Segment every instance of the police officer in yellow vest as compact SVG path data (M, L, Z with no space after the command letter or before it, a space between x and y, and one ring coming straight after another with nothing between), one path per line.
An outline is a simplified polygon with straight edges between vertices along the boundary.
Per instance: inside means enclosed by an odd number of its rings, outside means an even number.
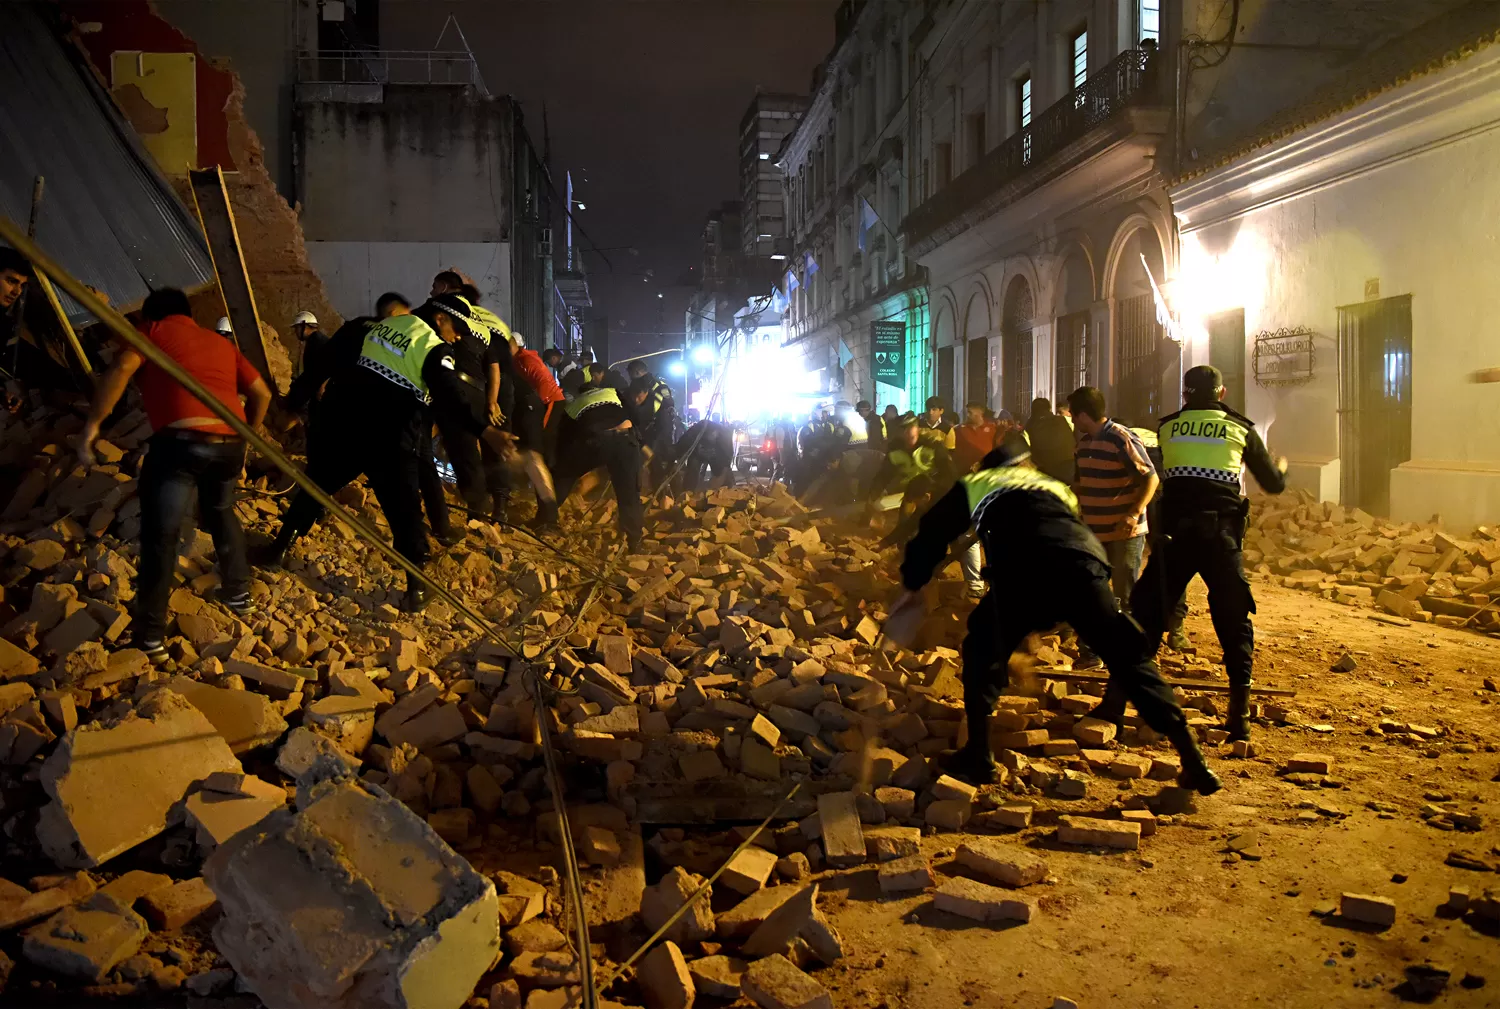
M645 458L635 434L629 412L616 390L608 386L586 390L564 403L559 433L558 464L554 472L556 501L548 503L540 502L533 525L539 528L556 524L558 510L580 478L597 468L605 467L608 471L617 501L619 526L632 552L639 547L643 532L644 512L640 495L640 475Z
M1211 618L1223 652L1231 689L1226 729L1233 740L1249 739L1248 708L1252 676L1254 599L1242 565L1241 546L1250 503L1242 494L1241 471L1247 467L1264 491L1277 495L1285 489L1285 459L1273 461L1252 422L1220 402L1225 392L1221 373L1213 366L1199 365L1184 374L1185 409L1161 419L1158 436L1163 468L1162 528L1165 535L1152 554L1132 601L1132 611L1147 633L1154 651L1168 622L1167 606L1178 600L1193 577L1200 574L1208 589Z
M429 403L461 416L462 395L452 348L467 330L467 307L457 295L440 295L410 314L396 314L379 320L329 349L329 368L340 369L321 400L319 425L309 436L307 475L331 495L362 474L368 478L389 524L395 548L414 564L423 565L429 556L418 488L419 451ZM263 566L279 566L292 543L319 520L323 508L308 495L299 492L291 503L277 537L256 561ZM506 437L477 419L470 424L472 434L483 437L498 451L509 451ZM426 590L409 578L405 606L414 611L427 603Z
M961 479L922 517L917 535L907 544L900 572L905 590L891 608L887 634L899 639L904 636L897 628L915 626L926 605L922 591L947 556L950 544L975 527L989 563L982 573L990 589L970 614L962 648L967 744L946 763L949 772L976 784L994 780L995 768L989 737L989 719L995 702L1008 684L1008 659L1028 635L1067 622L1106 663L1150 727L1168 737L1181 755L1183 770L1178 784L1208 795L1222 785L1207 766L1182 711L1151 657L1147 637L1115 604L1105 551L1081 519L1073 491L1031 466L1029 442L1016 431L981 461L979 470Z

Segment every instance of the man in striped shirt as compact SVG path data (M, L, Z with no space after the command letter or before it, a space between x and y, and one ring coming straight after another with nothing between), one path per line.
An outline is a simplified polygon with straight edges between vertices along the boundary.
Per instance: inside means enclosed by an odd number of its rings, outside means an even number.
M1129 428L1107 416L1104 396L1098 388L1084 386L1069 395L1068 402L1080 440L1077 452L1077 474L1074 486L1085 523L1105 548L1112 570L1112 588L1122 608L1129 605L1131 592L1140 574L1148 530L1145 510L1157 490L1159 479L1143 443Z

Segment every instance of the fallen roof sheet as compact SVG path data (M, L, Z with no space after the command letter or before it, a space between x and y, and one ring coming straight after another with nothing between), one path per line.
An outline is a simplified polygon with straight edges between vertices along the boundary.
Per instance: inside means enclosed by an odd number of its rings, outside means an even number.
M151 288L172 287L192 290L214 281L209 253L194 221L73 45L60 36L54 15L44 4L0 4L0 151L0 213L23 225L29 218L35 176L45 177L45 187L35 240L73 275L107 294L112 304L125 309L138 305ZM75 325L93 322L92 315L59 289L62 306Z

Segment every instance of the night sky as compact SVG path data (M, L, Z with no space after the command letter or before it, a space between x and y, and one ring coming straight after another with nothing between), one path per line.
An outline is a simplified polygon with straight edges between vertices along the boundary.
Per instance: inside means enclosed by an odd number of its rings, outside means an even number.
M545 101L558 186L566 169L573 170L577 197L587 205L575 217L600 248L630 246L640 252L607 251L614 273L595 254L585 256L597 313L609 315L612 329L611 358L660 346L657 284L671 285L700 260L700 234L707 214L725 199L738 199L738 131L740 119L756 90L808 93L814 69L833 46L833 0L384 0L381 30L383 47L430 48L450 11L456 14L492 94L510 93L522 100L533 141L542 145L542 106ZM681 317L666 322L681 334ZM451 28L442 48L455 41Z

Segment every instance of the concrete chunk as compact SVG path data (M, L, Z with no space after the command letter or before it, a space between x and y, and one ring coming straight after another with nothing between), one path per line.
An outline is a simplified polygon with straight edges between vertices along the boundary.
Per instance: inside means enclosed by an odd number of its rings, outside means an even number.
M977 921L996 921L1011 920L1025 922L1030 920L1035 908L1030 901L1012 897L1008 891L966 878L951 878L944 881L934 895L934 907Z
M146 921L108 895L97 894L84 904L63 910L26 932L21 953L29 961L51 971L97 983L103 981L115 965L136 953L148 933Z
M777 858L776 854L753 845L733 857L719 878L719 882L732 891L742 894L750 894L763 887L774 868Z
M357 771L361 762L342 749L330 739L305 727L299 727L289 733L277 756L276 765L279 770L295 780L306 774L320 757L332 757L353 771Z
M213 770L240 771L240 763L206 717L179 694L165 689L148 694L133 713L113 724L98 722L68 732L40 768L41 783L53 800L42 810L36 836L47 854L61 867L90 868L164 831L171 808L182 799L190 785Z
M1340 915L1345 919L1382 927L1389 927L1395 923L1397 907L1393 899L1364 894L1342 893L1340 903Z
M641 899L640 916L647 929L652 932L660 928L667 920L703 883L703 879L678 866L669 870L655 886L645 888ZM673 925L664 937L680 944L707 939L713 934L714 921L707 894L696 901Z
M1047 863L1042 859L1024 848L985 839L975 839L959 844L955 858L960 864L984 877L987 881L1009 887L1023 887L1040 881L1047 874Z
M881 864L878 874L880 888L883 893L895 893L923 889L934 885L934 876L926 857L920 854L913 854Z
M259 747L273 744L286 732L287 723L268 697L257 692L216 687L178 675L167 682L167 687L185 697L191 704L205 715L214 728L225 740L234 754L241 754Z
M198 877L166 887L154 889L141 898L147 919L155 929L173 930L181 928L195 921L212 910L217 904L217 899L202 878Z
M281 809L219 847L204 866L205 879L221 903L222 914L214 929L215 945L237 971L246 987L268 1005L298 1009L456 1009L468 999L481 975L494 963L500 943L495 885L475 871L403 804L348 777L300 783L296 811Z
M668 940L653 948L640 962L637 978L649 1009L691 1009L696 995L695 983L680 949L676 944Z
M709 997L730 1000L738 999L741 994L743 977L749 965L745 961L726 955L714 955L691 961L687 965L697 991Z
M834 793L826 793L818 797L818 809L824 857L831 865L840 866L856 865L865 862L866 849L854 792Z
M1136 822L1103 820L1094 818L1064 815L1059 817L1058 840L1066 844L1109 847L1125 850L1138 850L1141 836L1141 824Z
M762 1009L832 1009L833 1005L830 993L811 977L793 964L784 956L777 954L753 962L742 977L742 992Z
M197 844L208 852L240 831L254 825L270 813L286 804L286 792L279 786L270 784L252 776L247 776L236 793L212 791L206 788L189 796L185 804L186 821L197 830Z
M799 892L798 888L787 886L772 886L752 893L732 908L717 916L715 920L715 932L720 939L743 939L750 935L780 906Z

